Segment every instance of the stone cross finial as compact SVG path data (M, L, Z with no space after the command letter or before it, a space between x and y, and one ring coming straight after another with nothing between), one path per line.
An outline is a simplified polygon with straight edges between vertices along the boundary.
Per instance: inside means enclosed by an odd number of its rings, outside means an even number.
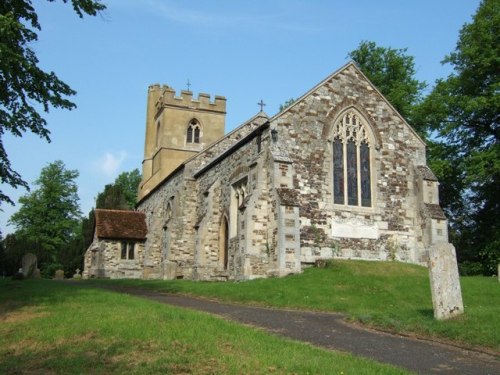
M263 111L263 107L267 105L263 102L262 98L259 103L256 104L260 106L260 110L261 112Z
M189 78L187 81L187 88L189 92L190 90L191 84Z

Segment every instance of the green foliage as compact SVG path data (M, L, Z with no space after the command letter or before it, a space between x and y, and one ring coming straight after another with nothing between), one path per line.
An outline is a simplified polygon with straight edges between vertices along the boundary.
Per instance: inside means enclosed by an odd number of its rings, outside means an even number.
M41 265L41 273L42 277L49 279L52 279L54 276L56 271L60 269L64 271L64 267L62 264L58 263L46 263Z
M459 268L459 272L461 276L474 276L481 275L483 272L483 266L480 262L463 261L463 262L458 264Z
M114 184L118 186L122 189L126 201L130 209L134 209L137 202L137 196L138 188L142 178L140 171L137 168L129 172L122 172L115 180Z
M430 150L431 166L440 181L440 194L444 208L450 220L452 234L457 250L459 261L482 262L484 274L492 274L496 269L495 263L500 260L500 247L498 243L500 236L500 202L497 191L500 184L500 130L499 125L500 105L500 8L498 0L483 0L471 22L462 28L455 51L446 57L443 62L451 65L455 71L446 79L438 81L435 87L418 110L421 124L433 131L436 139Z
M75 170L67 170L62 161L55 161L42 169L40 176L34 183L37 188L30 193L21 197L19 201L21 207L11 218L9 222L15 225L17 230L15 235L30 242L39 244L41 255L55 261L60 251L64 251L65 247L74 236L81 215L78 203L77 186L75 181L79 173Z
M137 202L137 190L141 179L141 175L138 169L134 169L133 171L121 173L115 180L113 184L109 184L105 186L104 191L99 193L96 199L96 208L107 209L112 209L123 210L134 209Z
M82 218L81 224L81 228L83 247L83 251L84 251L89 247L93 240L93 236L94 234L93 232L94 228L95 212L93 208L89 213L87 218Z
M422 91L426 86L425 82L418 81L415 77L415 67L413 56L406 55L407 49L396 49L377 46L375 42L366 41L362 41L356 50L351 51L348 55L352 60L356 62L362 71L381 92L403 117L411 124L415 126L413 119L414 106L419 103L422 97ZM419 128L415 129L425 136L425 129Z
M320 349L307 344L289 340L252 328L214 317L208 314L186 310L131 296L102 290L85 288L47 280L29 280L19 283L0 279L0 315L4 318L0 327L0 374L38 373L71 374L93 373L98 374L256 374L274 373L279 374L404 374L408 371L356 356Z
M279 109L280 113L282 111L293 104L296 100L294 98L290 98L290 99L286 101L282 104L281 103Z
M17 272L11 277L13 281L14 280L24 280L24 276L23 273L19 272Z
M124 193L122 187L115 184L106 184L104 190L98 194L96 200L96 208L104 209L128 210L129 206Z
M44 112L48 112L50 107L72 110L76 105L66 98L73 95L75 91L57 77L54 72L45 72L38 66L39 62L33 47L38 38L37 31L41 30L37 15L29 0L10 0L0 2L0 100L0 167L0 175L2 182L10 185L15 188L20 187L28 188L27 184L17 172L12 169L3 141L4 134L8 132L20 138L25 132L29 131L50 142L46 121L40 114L38 108L42 108ZM97 0L71 0L73 8L81 18L84 14L94 15L106 7ZM11 199L0 190L0 202L13 203Z

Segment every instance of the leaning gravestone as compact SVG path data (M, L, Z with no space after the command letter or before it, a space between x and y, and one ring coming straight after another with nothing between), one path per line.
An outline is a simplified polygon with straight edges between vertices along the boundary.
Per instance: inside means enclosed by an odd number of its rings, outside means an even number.
M25 278L29 278L33 277L37 269L37 258L35 254L31 253L26 253L23 257L21 262L22 266L22 273L24 277Z
M64 278L64 271L60 269L59 269L55 271L54 279L57 280L63 280Z
M429 271L434 317L439 320L444 320L462 314L464 310L461 292L457 262L455 249L453 244L443 242L432 245L429 251Z

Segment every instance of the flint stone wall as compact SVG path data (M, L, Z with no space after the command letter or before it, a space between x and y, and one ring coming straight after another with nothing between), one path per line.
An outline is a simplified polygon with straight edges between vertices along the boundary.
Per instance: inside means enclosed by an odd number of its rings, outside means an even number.
M301 229L301 262L314 263L316 259L332 257L333 252L337 257L378 260L397 260L421 264L425 264L426 254L422 241L423 233L421 226L420 208L415 192L414 165L425 165L425 145L414 132L383 98L360 75L359 71L351 66L334 76L276 118L271 124L279 131L279 140L289 152L295 171L292 187L299 192ZM332 195L332 145L330 130L338 115L351 106L362 115L373 131L375 142L371 166L373 175L372 208L334 205Z

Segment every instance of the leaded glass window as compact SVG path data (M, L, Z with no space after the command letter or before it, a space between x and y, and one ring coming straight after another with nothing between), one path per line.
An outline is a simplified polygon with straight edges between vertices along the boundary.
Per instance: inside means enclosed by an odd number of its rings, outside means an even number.
M371 195L370 162L370 149L367 143L363 142L360 147L360 166L361 188L361 202L362 206L369 207L371 206Z
M344 204L344 182L343 161L344 157L343 148L343 143L338 139L334 140L333 148L334 174L334 203L339 204Z
M334 204L346 204L350 206L372 207L371 178L371 165L370 161L371 153L371 142L369 137L368 128L362 117L352 110L344 113L337 121L333 129L333 186Z
M347 143L347 175L348 197L348 205L358 205L358 194L357 163L357 148L353 140L349 140Z

